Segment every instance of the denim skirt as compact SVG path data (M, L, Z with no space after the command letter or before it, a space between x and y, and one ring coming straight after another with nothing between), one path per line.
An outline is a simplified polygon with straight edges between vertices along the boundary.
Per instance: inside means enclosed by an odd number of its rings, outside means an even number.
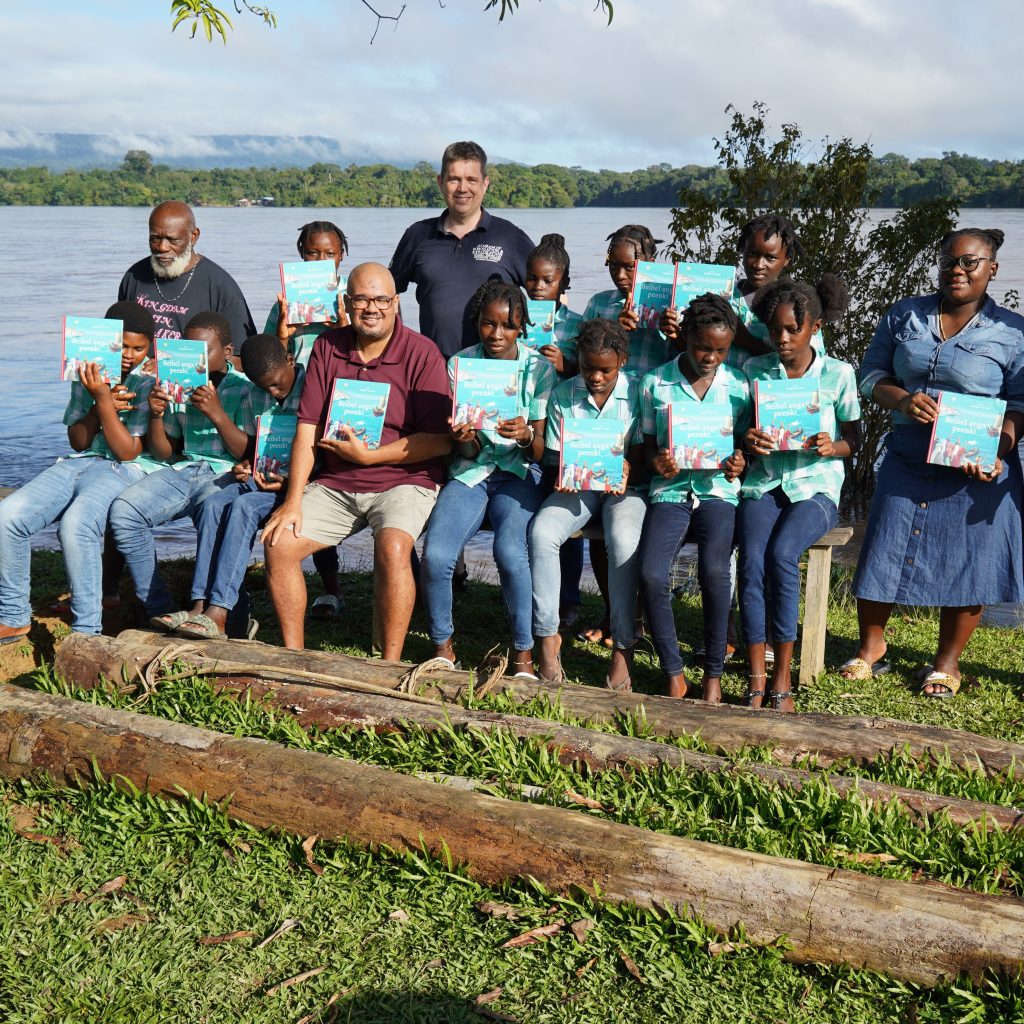
M987 483L969 478L960 470L925 463L931 430L912 426L894 428L886 440L886 453L879 469L864 541L852 589L858 598L880 602L941 607L959 607L1024 601L1024 541L1022 537L1022 472L1020 460L1012 456L1005 460L1001 477Z

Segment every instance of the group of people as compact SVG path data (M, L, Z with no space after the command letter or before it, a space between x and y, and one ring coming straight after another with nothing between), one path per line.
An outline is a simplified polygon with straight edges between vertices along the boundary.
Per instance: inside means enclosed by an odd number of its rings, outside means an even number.
M439 664L458 666L452 596L464 547L488 523L509 627L509 661L513 674L561 681L560 640L579 603L584 527L591 527L591 561L606 604L605 622L585 635L611 647L605 686L629 690L634 647L645 627L658 654L668 695L690 693L673 612L669 569L684 542L695 543L703 614L703 700L719 702L732 612L737 600L749 667L747 705L792 711L791 665L797 632L801 555L836 523L846 462L859 451L862 399L894 411L854 586L860 623L859 650L839 670L851 680L887 672L884 630L894 603L942 606L936 656L920 673L922 695L947 698L960 688L960 658L986 603L1024 600L1021 466L1015 451L1024 427L1024 320L987 296L1003 235L996 230L960 229L939 240L938 293L899 301L882 320L858 371L827 354L822 326L841 317L850 301L845 283L830 274L813 284L798 279L801 246L792 222L768 212L746 224L738 240L742 270L731 298L710 292L643 324L627 302L636 262L656 259L657 242L645 226L628 224L610 234L606 260L612 287L591 297L581 315L566 307L570 262L562 236L546 234L539 244L481 206L489 184L485 153L472 142L447 147L438 180L446 209L406 230L388 267L367 261L352 268L336 318L325 324L290 323L283 293L259 334L236 282L194 248L200 234L189 207L163 202L150 215L150 257L130 268L107 315L125 324L120 379L110 387L91 363L80 370L64 417L72 452L0 504L0 643L16 642L30 631L29 540L57 519L71 590L72 629L100 633L103 598L125 563L153 625L184 636L251 636L244 576L257 536L265 545L268 588L287 648L302 648L308 596L302 561L312 555L325 589L310 612L331 615L340 607L337 546L368 526L374 541L373 644L385 659L400 659L418 592ZM927 463L938 391L954 391L1006 400L995 470ZM613 491L571 490L558 473L564 419L617 419L624 442L623 484ZM517 388L518 415L489 428L452 418L451 381L459 358L504 360ZM813 380L820 414L820 431L785 451L756 421L752 395L756 381ZM691 402L725 405L733 428L732 454L704 469L678 466L665 430L672 409ZM371 448L348 429L324 433L337 379L390 384L380 444ZM179 336L206 342L210 383L178 401L146 372L154 337ZM187 515L199 536L189 608L177 608L157 565L153 528ZM256 420L271 412L296 414L297 426L286 477L255 464ZM345 259L349 243L336 224L320 220L303 226L297 243L301 259ZM548 345L526 346L527 298L557 303ZM415 283L420 332L401 319L399 295Z

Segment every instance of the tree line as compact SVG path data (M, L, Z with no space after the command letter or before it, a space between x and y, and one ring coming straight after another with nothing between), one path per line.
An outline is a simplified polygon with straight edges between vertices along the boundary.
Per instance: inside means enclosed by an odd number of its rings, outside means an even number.
M332 163L315 163L305 168L235 168L188 170L155 163L149 153L133 149L114 170L70 170L54 174L45 167L0 168L0 205L103 206L149 206L166 199L181 199L193 205L229 205L271 196L276 205L294 207L432 207L438 205L435 167L423 161L408 170L385 164L343 167ZM731 184L725 167L690 165L676 168L664 163L632 171L591 170L553 165L495 164L490 169L489 205L500 207L539 208L582 207L673 207L682 193L698 193L715 203L727 203ZM892 153L869 159L864 190L864 206L899 207L943 197L966 207L1024 207L1024 161L986 159L949 152L938 158L911 159Z

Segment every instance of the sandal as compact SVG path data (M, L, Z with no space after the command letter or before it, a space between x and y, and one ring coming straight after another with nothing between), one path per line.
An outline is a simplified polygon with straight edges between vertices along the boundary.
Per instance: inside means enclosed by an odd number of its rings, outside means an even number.
M602 626L596 626L581 631L577 633L576 638L582 642L600 645L610 649L615 645L610 633L606 633Z
M766 695L763 682L760 690L752 689L753 681L757 679L766 680L766 673L750 673L748 677L748 687L743 697L745 707L753 708L752 700L756 698L764 698Z
M0 646L17 643L26 640L31 629L31 624L24 627L23 631L14 633L14 634L0 638Z
M961 688L961 680L941 671L933 670L921 681L921 696L928 698L943 699L955 696ZM940 686L943 690L929 692L924 690L925 685Z
M186 617L184 621L173 630L177 635L216 640L223 640L228 639L226 634L210 617L203 613L197 613Z
M458 670L462 669L461 661L439 656L435 656L421 663L419 667L425 669L437 669Z
M329 620L336 618L344 606L344 599L332 594L323 594L316 598L308 613L310 619Z
M518 652L517 650L516 654L530 654L529 661L521 661L514 657L510 660L514 671L513 678L520 679L532 682L539 682L539 677L534 671L534 665L532 656L532 652Z
M182 610L152 616L149 620L149 625L155 629L167 632L173 632L190 618L192 613Z
M768 695L770 709L776 711L780 711L780 704L785 700L792 698L793 694L791 690L783 691L771 691Z
M886 661L881 659L871 664L858 657L853 657L844 662L836 671L844 679L848 681L864 681L887 674L891 671L891 665Z

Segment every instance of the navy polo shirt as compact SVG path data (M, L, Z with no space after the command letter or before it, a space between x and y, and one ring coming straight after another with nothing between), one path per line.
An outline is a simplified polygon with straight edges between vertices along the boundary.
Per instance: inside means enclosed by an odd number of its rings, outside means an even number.
M443 228L445 213L417 222L408 228L399 242L390 265L399 293L406 291L411 282L416 284L420 332L433 340L446 358L479 340L476 325L469 320L467 305L478 287L495 273L521 287L525 286L526 262L534 244L524 232L509 221L492 215L484 208L478 226L461 239Z

